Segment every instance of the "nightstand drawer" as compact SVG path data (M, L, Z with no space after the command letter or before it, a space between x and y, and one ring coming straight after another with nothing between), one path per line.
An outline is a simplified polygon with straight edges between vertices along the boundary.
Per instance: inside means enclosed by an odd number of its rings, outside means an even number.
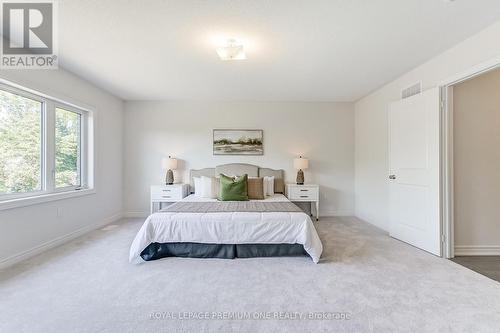
M183 194L182 187L176 186L167 187L153 187L151 190L151 199L154 200L179 200L183 198Z
M318 191L319 192L317 187L298 186L289 188L288 198L291 200L317 200L319 195Z

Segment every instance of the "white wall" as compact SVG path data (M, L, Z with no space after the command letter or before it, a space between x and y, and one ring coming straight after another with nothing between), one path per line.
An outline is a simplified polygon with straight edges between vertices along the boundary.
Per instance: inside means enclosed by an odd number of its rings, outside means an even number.
M75 235L120 217L122 210L123 103L124 102L68 72L61 69L44 71L38 70L18 70L0 71L0 77L2 78L55 97L92 107L97 110L95 117L95 175L96 193L85 196L7 210L0 211L0 267L7 265L44 247L54 243L69 235ZM57 212L59 208L60 213L58 218Z
M390 102L399 99L401 94L401 89L422 80L424 89L437 86L444 80L450 77L463 72L476 65L494 58L500 55L500 21L454 47L358 101L355 106L355 213L358 217L387 230L388 226L388 138L387 109ZM405 56L403 55L387 55L390 56Z
M287 182L294 182L297 173L292 167L294 158L300 154L310 159L310 167L305 173L306 182L317 183L321 185L320 211L321 215L349 215L353 214L354 128L353 103L306 103L198 102L126 102L125 107L125 180L124 185L125 195L124 206L129 215L146 215L149 208L149 187L153 184L161 184L165 178L160 163L162 157L172 155L181 160L180 167L183 170L175 173L178 180L188 182L187 170L215 166L221 164L237 162L250 163L259 166L285 170ZM264 130L264 156L212 156L212 132L213 128L247 128Z
M455 244L456 248L484 246L500 246L500 129L500 68L455 86L453 94L454 150L454 204Z

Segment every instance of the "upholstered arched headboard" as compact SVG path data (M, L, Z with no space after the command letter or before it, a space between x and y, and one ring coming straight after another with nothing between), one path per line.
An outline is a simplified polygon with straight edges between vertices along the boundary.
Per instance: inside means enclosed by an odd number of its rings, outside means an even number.
M259 177L259 167L249 164L237 163L233 163L229 164L220 165L215 168L215 176L222 174L229 176L237 176L246 174L250 177Z
M275 193L284 193L285 188L284 183L284 171L267 168L261 168L255 165L240 163L232 163L217 166L214 168L207 168L195 170L194 169L190 170L190 192L194 193L194 182L193 177L199 177L203 176L210 177L216 177L222 173L223 174L231 176L237 176L246 174L250 177L258 177L273 176L275 177L274 186Z

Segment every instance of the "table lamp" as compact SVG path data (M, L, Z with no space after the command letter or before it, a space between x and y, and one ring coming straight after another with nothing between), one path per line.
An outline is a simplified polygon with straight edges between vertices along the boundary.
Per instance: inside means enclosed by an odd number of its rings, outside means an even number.
M163 158L162 161L162 166L163 170L167 170L166 175L166 185L172 185L174 182L174 178L173 171L171 170L175 170L177 167L177 160L175 159L170 156L167 158Z
M300 158L295 158L294 161L294 168L297 169L298 169L296 181L297 185L303 185L304 183L304 175L303 170L308 168L308 159L302 158L302 156L298 157Z

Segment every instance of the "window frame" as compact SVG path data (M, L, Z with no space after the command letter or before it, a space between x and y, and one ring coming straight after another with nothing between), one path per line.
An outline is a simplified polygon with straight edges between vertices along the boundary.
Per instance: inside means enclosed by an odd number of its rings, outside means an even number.
M85 132L87 127L86 124L88 120L87 114L81 110L72 106L55 101L53 110L54 114L54 165L52 174L54 183L53 186L53 192L57 193L62 192L74 190L79 190L88 188L86 160L87 160L87 144L85 144L87 134ZM55 144L55 115L56 109L60 109L69 112L73 112L81 116L80 121L80 159L79 163L80 173L80 185L66 186L58 188L55 183L55 153L56 149Z
M41 103L40 130L41 128L40 149L40 189L28 192L0 194L0 210L12 208L70 197L88 194L95 193L93 177L94 164L93 147L93 130L94 126L93 121L93 115L94 111L57 98L52 97L36 91L0 80L0 90L33 100ZM69 186L57 188L55 184L55 112L56 108L80 114L80 186Z

